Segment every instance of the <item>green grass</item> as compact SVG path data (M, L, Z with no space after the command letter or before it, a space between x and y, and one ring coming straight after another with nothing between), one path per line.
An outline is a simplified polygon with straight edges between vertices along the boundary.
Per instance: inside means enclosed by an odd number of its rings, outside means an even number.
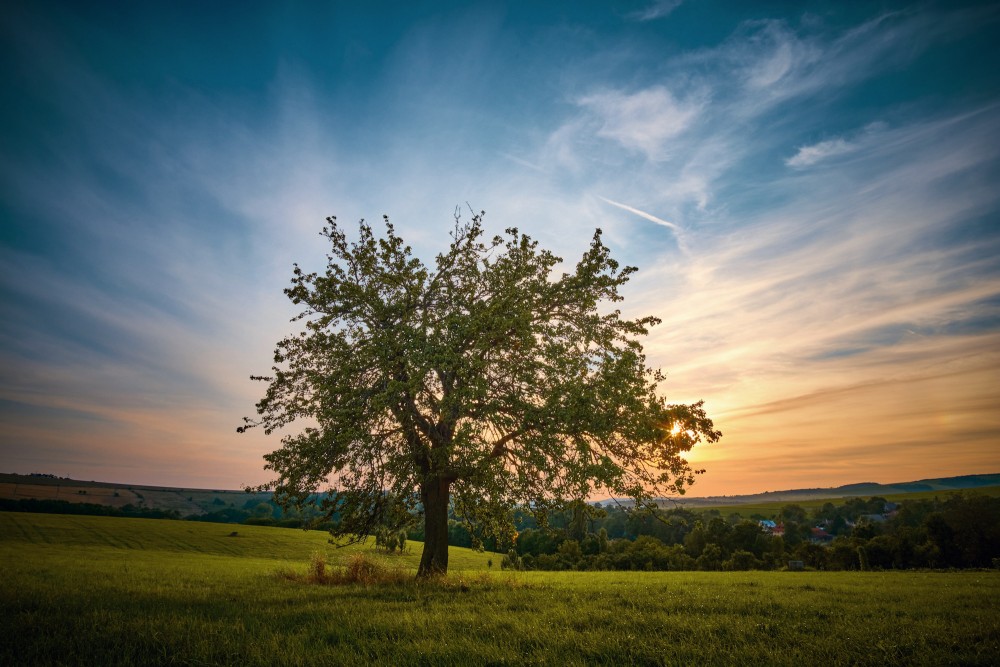
M887 500L898 502L905 500L922 500L938 498L945 501L949 496L961 493L973 495L982 495L992 497L1000 497L1000 486L989 486L955 490L939 490L925 491L897 494L888 494L884 496Z
M1000 651L1000 572L778 573L499 573L499 556L452 549L452 574L446 583L336 586L309 584L304 579L312 552L322 549L333 564L368 546L334 549L323 534L273 528L134 519L2 513L0 517L0 610L0 664L232 664L237 665L405 664L779 664L995 664ZM419 557L419 543L409 555L385 558L388 563L413 569Z

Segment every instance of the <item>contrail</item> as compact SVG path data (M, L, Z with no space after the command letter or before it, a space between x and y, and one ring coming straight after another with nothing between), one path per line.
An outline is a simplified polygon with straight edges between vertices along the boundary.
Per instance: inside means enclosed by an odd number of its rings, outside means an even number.
M633 207L629 205L614 201L598 195L598 198L609 204L627 211L657 224L667 227L673 232L679 247L684 254L688 255L688 249L683 239L683 230L680 226Z

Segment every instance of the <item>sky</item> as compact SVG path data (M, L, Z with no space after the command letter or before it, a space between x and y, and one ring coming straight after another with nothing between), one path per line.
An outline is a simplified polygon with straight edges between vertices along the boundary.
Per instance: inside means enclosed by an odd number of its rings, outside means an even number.
M650 364L668 373L661 390L670 403L702 400L724 438L690 453L693 465L706 469L690 494L719 495L1000 472L1000 52L1000 8L995 3L682 1L390 3L15 2L0 19L0 402L0 470L139 484L232 489L269 480L261 456L280 446L278 435L235 432L264 389L248 376L269 372L274 343L296 329L296 310L283 295L294 262L318 270L326 252L318 233L329 214L347 223L389 215L401 236L427 261L446 246L455 208L485 210L489 232L515 226L572 263L600 226L615 259L640 268L625 291L624 314L663 318L644 342Z

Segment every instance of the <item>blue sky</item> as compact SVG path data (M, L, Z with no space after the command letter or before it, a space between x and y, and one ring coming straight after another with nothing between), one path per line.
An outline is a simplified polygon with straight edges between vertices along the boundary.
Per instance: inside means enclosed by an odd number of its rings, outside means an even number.
M646 343L650 362L669 373L664 395L675 401L702 400L726 436L691 457L708 470L694 490L701 495L1000 471L1000 77L997 73L1000 10L990 3L688 2L283 4L253 3L205 9L200 3L12 3L0 19L0 64L5 90L0 127L0 470L124 482L228 488L265 481L261 458L278 440L234 433L262 390L247 377L268 370L273 344L295 326L283 294L293 261L317 269L324 258L318 232L327 214L346 221L389 215L405 239L428 259L444 245L455 206L485 209L492 229L517 226L572 262L600 226L616 258L641 268L626 292L626 312L663 318Z

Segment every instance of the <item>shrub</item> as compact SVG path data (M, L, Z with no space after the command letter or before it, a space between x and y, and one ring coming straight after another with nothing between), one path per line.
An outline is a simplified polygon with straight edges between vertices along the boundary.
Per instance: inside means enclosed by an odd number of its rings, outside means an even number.
M562 561L557 556L549 554L541 554L534 558L534 569L548 571L556 571L564 569Z
M311 558L308 575L308 580L315 583L325 583L327 578L326 573L326 562L325 557L320 551L313 551Z
M559 547L557 552L561 560L564 562L568 569L572 569L582 558L582 553L580 543L572 539L566 539Z
M703 550L701 555L697 558L696 563L699 570L716 571L722 569L722 563L723 553L721 547L714 543L709 543Z
M733 571L745 571L762 568L763 562L756 558L753 553L743 550L738 550L733 553L731 557L723 563L723 569Z
M855 570L859 569L860 563L856 545L845 539L837 539L831 546L827 555L827 563L830 569L841 570Z
M516 550L513 547L503 558L501 565L501 569L505 570L509 569L518 570L522 569L521 559Z
M401 529L397 534L397 545L399 553L402 554L406 552L407 533L405 529Z
M827 566L829 553L829 549L821 545L806 542L798 545L792 553L795 559L803 561L804 564L815 569L823 569Z
M276 521L272 518L268 517L251 517L242 522L246 525L267 526L272 526L276 525Z
M398 547L401 554L405 547L405 531L394 532L389 530L389 528L383 525L378 527L375 533L375 538L376 550L381 550L387 553L394 553ZM403 545L400 547L400 538L403 538Z
M413 578L400 568L390 568L380 561L365 554L355 554L350 557L345 567L337 572L331 579L334 583L350 583L366 585L400 583Z

